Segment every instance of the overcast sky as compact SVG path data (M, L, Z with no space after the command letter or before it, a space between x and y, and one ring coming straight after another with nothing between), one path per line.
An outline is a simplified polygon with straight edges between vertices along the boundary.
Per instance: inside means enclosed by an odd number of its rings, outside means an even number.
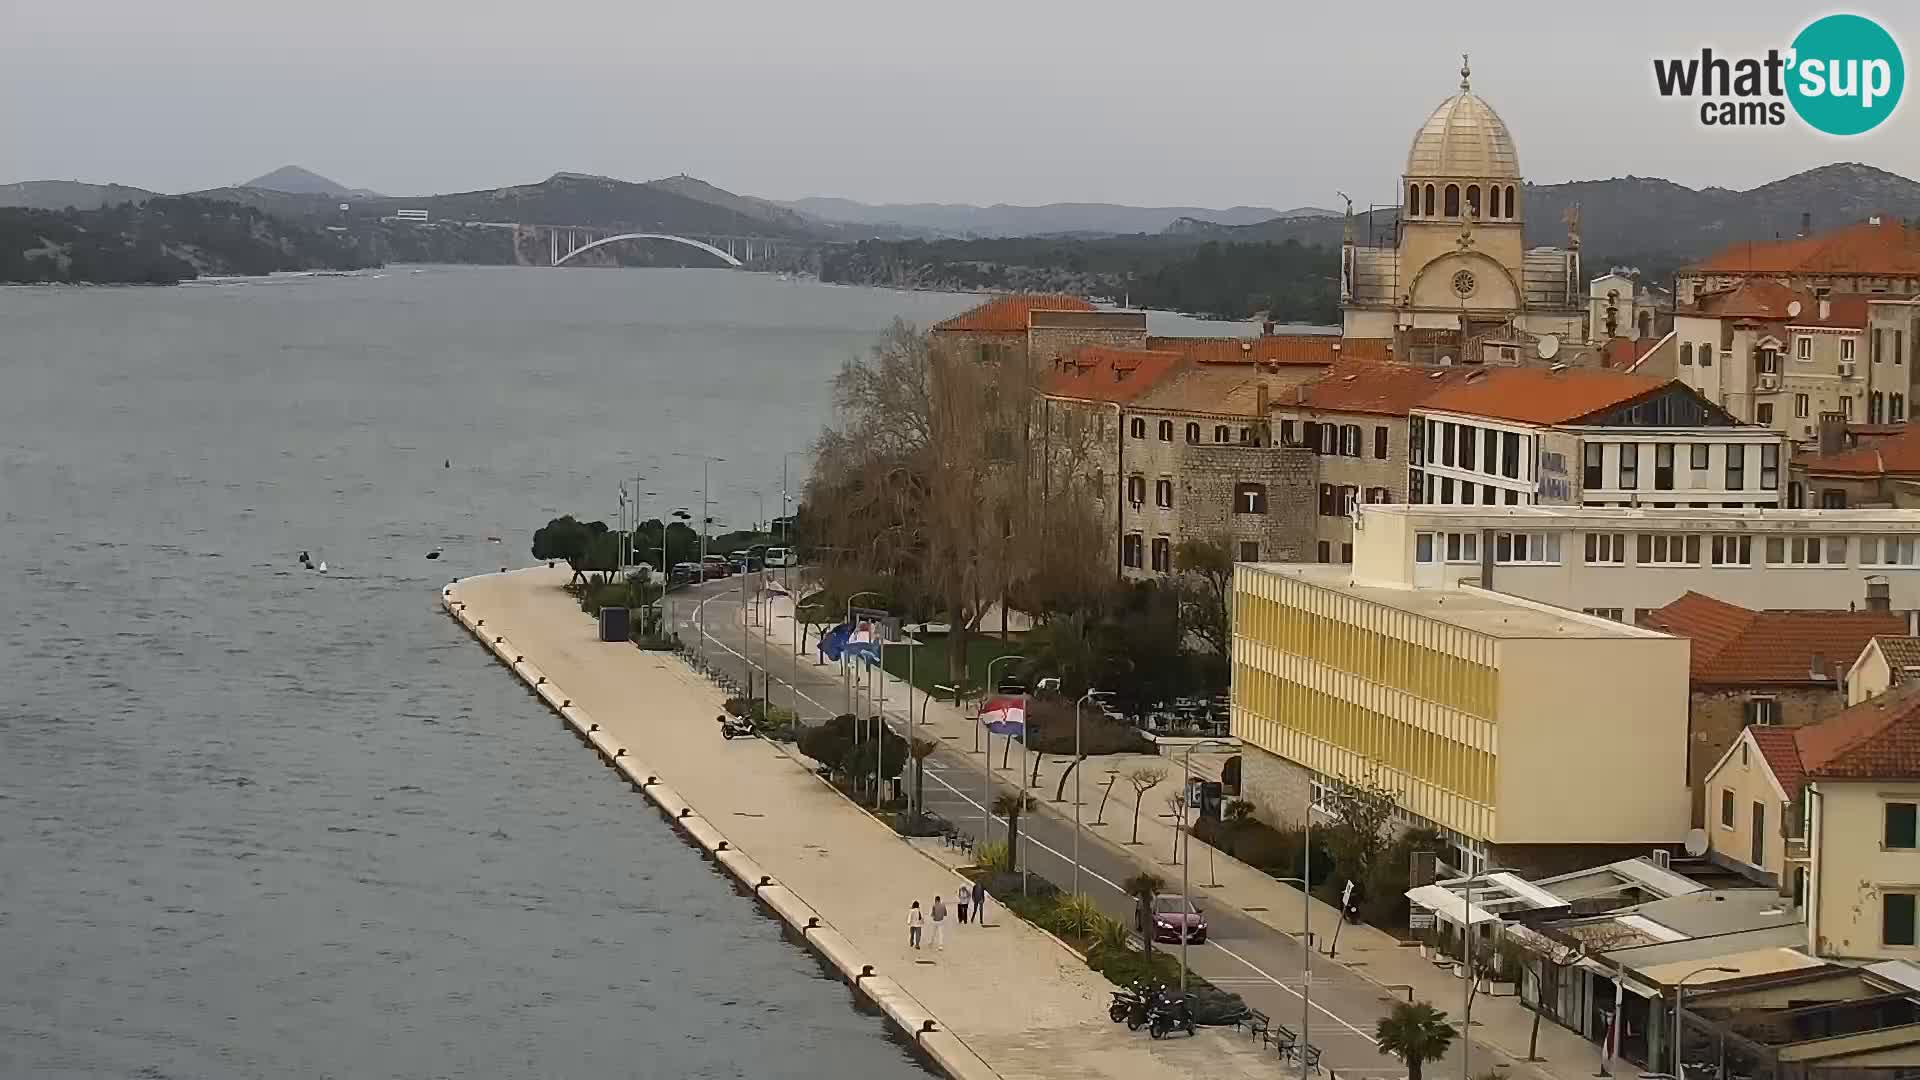
M241 181L288 162L389 194L419 194L533 181L563 169L641 180L685 171L735 191L778 198L833 194L868 201L1016 202L1103 201L1161 205L1337 205L1335 188L1366 201L1393 201L1411 133L1456 83L1460 51L1471 51L1475 87L1510 124L1527 178L1541 183L1635 174L1742 189L1833 160L1855 160L1920 178L1920 88L1875 134L1841 141L1798 127L1706 131L1692 106L1655 96L1651 57L1786 46L1800 25L1826 8L1764 0L1736 4L1617 1L1604 5L1479 0L1468 4L971 0L948 4L889 0L556 0L498 4L477 0L0 0L0 181L61 178L181 191ZM1920 61L1920 6L1906 0L1853 7L1895 30L1911 68Z

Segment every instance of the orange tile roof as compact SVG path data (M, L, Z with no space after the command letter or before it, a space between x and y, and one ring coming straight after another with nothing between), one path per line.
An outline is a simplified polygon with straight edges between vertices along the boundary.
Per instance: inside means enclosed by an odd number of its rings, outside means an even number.
M1690 591L1671 603L1642 615L1643 626L1691 640L1691 676L1693 683L1714 685L1802 683L1822 684L1810 676L1816 665L1828 676L1823 684L1837 686L1836 671L1852 663L1874 636L1905 632L1905 618L1888 612L1810 611L1756 611Z
M1041 389L1049 396L1113 403L1130 402L1163 381L1169 374L1182 366L1182 357L1170 352L1123 349L1100 346L1079 346L1058 361L1044 379Z
M1864 779L1920 779L1920 687L1902 689L1865 701L1821 722L1793 730L1802 767L1809 778Z
M1148 337L1148 349L1174 351L1198 363L1261 363L1327 365L1352 359L1356 353L1384 358L1386 339L1343 339L1336 335L1272 335L1246 338L1212 337Z
M1449 412L1528 423L1548 424L1567 423L1646 395L1676 381L1601 369L1482 368L1481 377L1452 384L1419 403L1422 410Z
M1630 371L1637 362L1661 342L1664 338L1634 338L1617 337L1608 340L1603 347L1601 362L1603 367L1614 370Z
M1794 798L1805 781L1805 773L1797 742L1795 729L1775 726L1755 726L1748 729L1779 784L1790 798Z
M1690 269L1702 273L1853 274L1884 276L1920 275L1920 231L1908 228L1896 218L1885 217L1880 224L1863 222L1816 236L1779 241L1735 244Z
M1364 413L1373 415L1406 416L1414 407L1446 386L1459 384L1470 369L1456 367L1436 368L1394 364L1362 362L1354 364L1343 364L1310 384L1299 388L1291 400L1294 405L1319 411ZM1284 404L1286 399L1277 396L1276 401Z
M1095 311L1094 305L1083 298L1064 294L1019 293L999 296L933 326L934 331L965 332L1026 332L1029 313L1035 310Z
M1900 434L1877 439L1871 444L1826 455L1803 456L1799 461L1809 475L1834 476L1876 476L1920 474L1920 427L1909 426Z
M1804 302L1807 296L1776 281L1762 279L1745 281L1733 288L1700 295L1693 306L1681 312L1728 318L1741 318L1778 321L1787 320L1789 306L1796 301Z

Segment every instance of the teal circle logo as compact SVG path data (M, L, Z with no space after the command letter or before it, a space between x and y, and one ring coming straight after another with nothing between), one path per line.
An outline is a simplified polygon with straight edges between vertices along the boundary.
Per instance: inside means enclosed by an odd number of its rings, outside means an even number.
M1823 133L1839 136L1860 135L1880 125L1895 111L1904 87L1904 63L1898 44L1886 30L1873 20L1850 13L1822 17L1802 29L1792 43L1793 58L1787 86L1788 99L1802 120Z

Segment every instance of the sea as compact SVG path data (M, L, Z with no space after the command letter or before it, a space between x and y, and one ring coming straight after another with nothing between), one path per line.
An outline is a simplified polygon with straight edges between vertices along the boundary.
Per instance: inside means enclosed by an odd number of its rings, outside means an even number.
M776 517L799 487L809 445L831 414L831 377L897 318L925 324L961 311L977 298L845 287L736 271L395 266L351 275L285 275L154 288L0 288L0 1078L445 1077L903 1078L929 1075L908 1045L569 736L434 604L442 582L528 562L531 531L560 513L615 520L624 488L646 518L708 503L720 529ZM1155 313L1156 333L1246 332Z

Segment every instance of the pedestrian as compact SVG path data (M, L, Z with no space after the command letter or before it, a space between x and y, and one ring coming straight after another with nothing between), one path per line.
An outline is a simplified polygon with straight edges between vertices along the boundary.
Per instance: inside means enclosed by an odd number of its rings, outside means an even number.
M925 917L916 899L911 905L907 919L907 923L909 930L910 947L917 950L921 948L923 930L925 923Z
M968 920L970 897L970 891L968 886L963 884L959 889L956 899L957 920L959 925L966 925Z
M932 944L934 949L944 951L944 933L947 910L943 898L937 895L932 902L931 910Z
M973 893L974 919L976 925L985 926L985 922L988 897L988 893L984 883L978 883L974 886Z

